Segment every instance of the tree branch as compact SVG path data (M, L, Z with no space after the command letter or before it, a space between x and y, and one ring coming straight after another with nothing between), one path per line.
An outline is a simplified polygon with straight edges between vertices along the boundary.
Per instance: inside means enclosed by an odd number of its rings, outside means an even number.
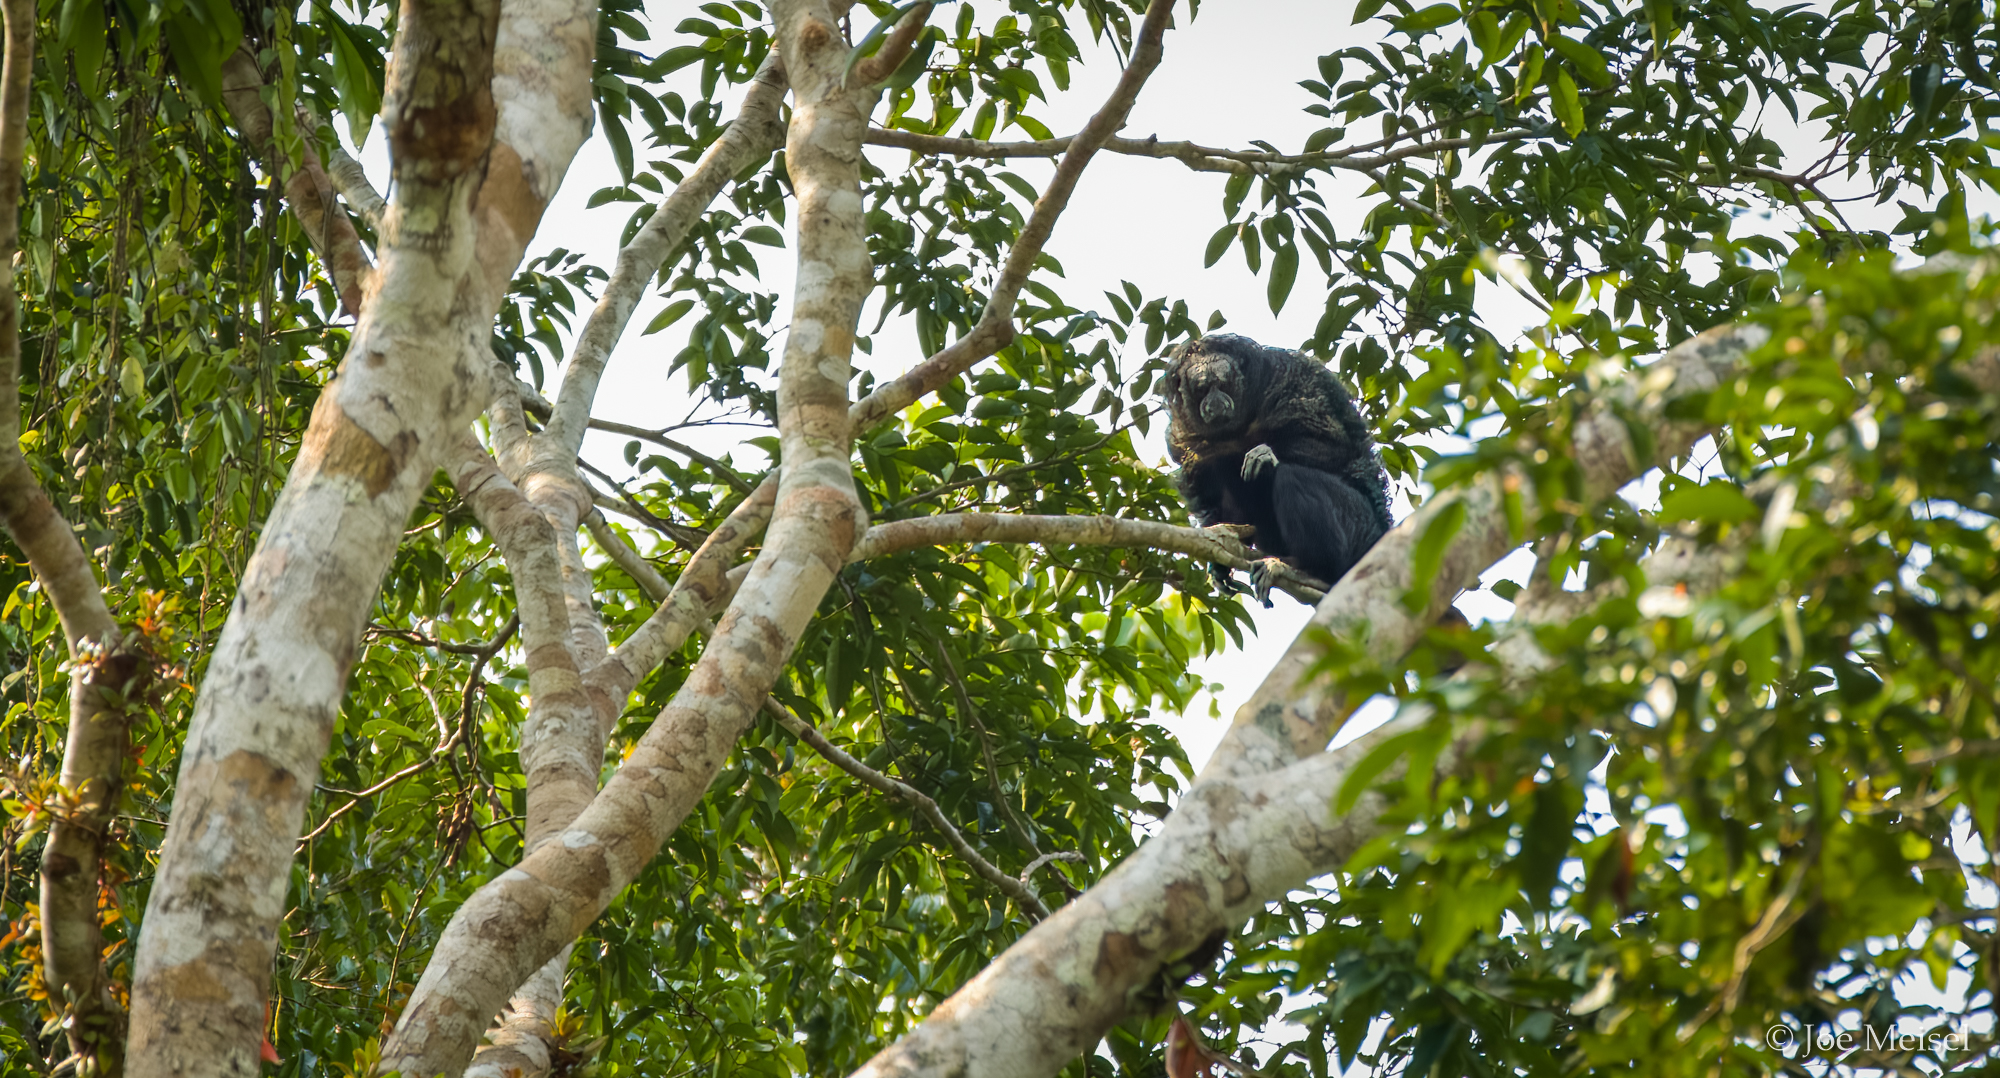
M1231 526L1197 528L1099 515L1076 516L955 513L895 521L871 527L850 555L850 561L861 561L927 546L977 542L1037 543L1054 545L1146 547L1198 557L1247 572L1262 562L1277 587L1305 603L1318 603L1327 590L1322 582L1275 559L1255 559Z
M1046 919L1051 913L1024 879L1006 874L975 851L956 827L949 822L933 799L905 783L869 767L832 743L811 725L774 699L767 698L763 708L779 723L831 763L868 786L910 804L944 837L949 848L979 876L1010 897L1036 921Z
M931 3L926 2L918 5L906 13L886 40L882 42L876 53L862 60L854 72L861 84L873 84L888 78L907 59L933 8Z
M57 1011L67 1011L67 1040L73 1056L115 1077L123 1068L125 1022L101 963L103 949L98 910L104 836L117 807L128 740L129 716L108 701L144 695L145 659L123 640L89 560L74 531L49 498L20 449L21 409L19 388L21 311L15 273L19 241L19 216L35 47L35 6L32 0L4 0L5 44L0 69L0 524L27 558L31 572L60 620L70 658L69 721L59 781L68 809L52 817L41 861L40 917L44 980Z
M863 211L859 142L877 91L841 85L847 49L834 14L823 0L780 0L772 6L777 37L795 96L785 153L797 198L799 282L778 385L782 469L767 540L694 669L599 794L557 841L540 844L517 868L489 882L458 908L382 1055L381 1069L424 1074L455 1071L477 1046L484 1017L498 1011L502 993L559 955L642 869L701 796L756 713L867 519L853 486L847 391L856 323L872 282ZM567 424L566 447L582 437L590 394L566 381L553 424Z
M664 430L652 430L592 417L589 422L590 429L599 430L653 443L683 456L701 465L723 481L740 492L747 494L752 488L751 483L726 464L668 436Z
M579 451L602 373L649 281L679 245L728 180L754 162L769 156L783 144L784 131L777 112L787 86L779 51L774 47L753 79L737 116L706 152L694 170L682 181L619 253L616 266L595 309L579 334L545 433L553 452L572 458Z
M1365 172L1400 160L1437 155L1454 150L1550 137L1545 132L1530 128L1513 128L1476 138L1471 136L1431 140L1377 153L1364 152L1374 148L1337 148L1292 155L1263 151L1243 151L1203 146L1192 142L1114 137L1104 140L1102 150L1123 155L1175 160L1194 171L1254 175L1281 175L1300 172L1312 167ZM895 129L870 128L866 140L869 144L900 148L924 155L967 157L995 160L1058 156L1068 151L1080 135L1041 140L1004 142L919 134Z
M347 315L358 317L373 275L373 266L351 222L334 201L334 189L309 139L299 139L300 165L292 167L286 151L276 140L274 119L262 97L267 84L250 45L244 44L224 60L222 71L223 101L233 121L268 174L282 177L286 201L330 274Z
M671 595L672 587L648 561L612 530L602 514L593 510L584 520L594 539L610 560L624 570L655 603L663 602Z
M1031 931L905 1037L856 1073L871 1078L952 1073L1052 1075L1124 1017L1131 995L1214 933L1239 925L1265 903L1346 861L1362 844L1384 833L1384 799L1370 788L1345 817L1330 818L1326 807L1360 762L1389 739L1427 728L1427 709L1413 709L1337 751L1324 748L1346 711L1338 696L1303 676L1317 650L1302 634L1238 715L1222 744L1157 835L1083 895ZM1517 519L1537 519L1532 492L1511 472L1478 485L1441 494L1384 538L1323 599L1312 624L1351 637L1366 631L1366 649L1386 662L1403 654L1465 585L1520 540L1507 526L1506 501L1519 498ZM1684 451L1703 430L1698 424L1667 418L1667 403L1720 385L1769 334L1760 327L1724 326L1684 343L1606 392L1575 424L1573 450L1586 499L1608 497L1638 472ZM1440 519L1454 530L1422 611L1412 612L1401 603L1411 586L1413 545ZM1482 734L1476 729L1455 737L1438 753L1438 772L1454 770ZM1631 443L1627 422L1657 432L1652 459L1640 459ZM1378 781L1394 782L1408 765L1400 759Z
M1310 624L1342 636L1364 636L1368 652L1389 663L1404 653L1469 583L1522 539L1510 530L1509 517L1531 521L1541 514L1532 485L1511 468L1487 476L1475 485L1439 494L1391 531L1325 595ZM1574 425L1571 452L1582 475L1586 503L1606 497L1647 468L1682 453L1707 430L1699 423L1667 417L1668 402L1713 388L1769 337L1763 327L1724 325L1686 341L1614 385ZM1345 699L1303 679L1318 650L1301 633L1251 699L1243 705L1202 775L1269 771L1322 751L1350 710ZM1413 584L1413 554L1419 541L1433 525L1455 530L1421 610L1413 612L1402 602ZM1652 459L1641 460L1633 447L1627 423L1649 427L1657 439Z
M331 148L326 173L341 197L371 228L379 230L386 207L385 200L373 187L360 163L350 156L336 141Z
M1013 312L1018 295L1088 163L1100 147L1122 127L1144 83L1158 65L1162 53L1161 42L1171 18L1173 0L1151 0L1129 62L1105 104L1070 141L1055 174L1037 202L1005 262L980 320L968 334L899 377L879 385L850 410L855 432L867 430L1011 343L1014 337Z

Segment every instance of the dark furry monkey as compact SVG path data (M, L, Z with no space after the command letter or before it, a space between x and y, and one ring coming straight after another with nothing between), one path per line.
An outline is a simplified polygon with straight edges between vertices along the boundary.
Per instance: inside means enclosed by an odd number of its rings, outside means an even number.
M1330 584L1337 582L1390 527L1387 480L1365 423L1332 371L1298 352L1262 346L1243 336L1225 334L1203 337L1178 348L1161 387L1170 414L1169 457L1180 466L1179 490L1200 525L1245 524L1255 526L1255 548ZM1252 571L1252 587L1258 599L1270 607L1268 562ZM1219 584L1229 586L1227 568L1215 566Z

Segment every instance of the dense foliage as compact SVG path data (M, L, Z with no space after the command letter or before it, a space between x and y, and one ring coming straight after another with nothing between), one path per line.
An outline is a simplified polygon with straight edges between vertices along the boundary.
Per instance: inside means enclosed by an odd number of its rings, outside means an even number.
M1361 3L1381 41L1331 51L1301 77L1298 105L1328 123L1293 153L1242 142L1223 155L1210 263L1234 250L1269 281L1269 305L1324 301L1307 348L1358 387L1395 477L1446 487L1508 462L1527 466L1551 513L1527 524L1545 580L1624 589L1536 638L1554 663L1525 681L1478 663L1456 681L1356 664L1332 641L1323 673L1358 691L1441 705L1432 730L1389 747L1421 761L1474 718L1491 734L1469 770L1410 773L1394 809L1409 834L1366 850L1341 878L1271 907L1181 992L1213 1044L1262 1044L1265 1073L1326 1075L1359 1060L1381 1073L1765 1072L1781 1065L1768 1025L1957 1031L1951 1066L1982 1052L2000 982L1987 849L2000 819L1994 616L2000 609L2000 525L1994 522L2000 282L1967 198L1993 189L2000 35L1983 0L1762 9L1743 4L1472 0L1421 7ZM193 695L240 570L347 333L335 294L262 162L224 124L216 69L241 41L256 49L279 100L348 128L280 126L280 144L363 135L379 104L393 7L46 2L23 230L24 452L101 563L116 606L176 668L146 710L101 900L113 975L123 979ZM1241 637L1248 614L1188 560L1145 550L993 546L911 551L846 569L776 695L861 759L930 795L988 859L1013 874L1050 850L1078 854L1033 878L1051 904L1128 853L1182 785L1187 760L1154 716L1197 699L1187 662ZM971 872L906 807L862 787L766 720L652 868L591 930L572 965L561 1069L619 1075L844 1073L908 1028L1029 926L1023 911ZM276 1075L362 1074L452 909L521 854L519 732L526 690L505 566L442 477L410 523L353 679L298 859L272 1000ZM1170 480L1138 459L1164 350L1205 330L1190 300L1042 273L1019 308L1020 340L968 377L856 443L856 475L876 521L972 509L1183 521ZM621 176L591 201L636 203L630 234L722 129L727 90L751 77L771 39L752 0L677 8L664 26L630 0L607 0L599 29L598 115ZM40 829L64 804L55 776L67 720L60 630L21 560L4 551L0 743L6 755L0 1075L45 1074L63 1008L42 989L33 926ZM1049 138L1035 114L1080 65L1128 50L1136 14L1111 0L942 6L876 117L913 135ZM876 154L865 194L884 321L907 317L926 353L968 331L1036 192L1003 161ZM696 412L686 427L769 426L771 342L788 317L756 273L783 246L789 188L782 152L740 176L657 278ZM1752 316L1775 338L1742 379L1697 403L1716 438L1651 504L1578 504L1562 435L1605 385L1697 329ZM627 474L599 481L668 578L747 490L776 441L756 428L727 462L688 452L673 428L630 443ZM521 273L494 348L540 387L602 272L558 251ZM1072 1074L1158 1074L1166 1012L1133 1018ZM1712 594L1649 591L1639 558L1674 536L1725 564ZM699 637L629 702L608 767L687 676ZM651 609L636 581L604 561L593 584L613 639ZM1482 293L1526 294L1548 317L1522 341L1482 321ZM1834 198L1856 193L1907 204L1893 233L1850 228ZM1358 169L1376 185L1358 225L1327 207L1319 182ZM1780 111L1831 132L1802 164L1765 131ZM1960 258L1926 274L1896 272L1895 251ZM1896 988L1914 975L1944 991L1944 1012ZM893 9L873 1L853 12L855 40ZM1797 225L1789 234L1742 224L1769 207ZM1438 434L1470 437L1470 454L1440 457Z

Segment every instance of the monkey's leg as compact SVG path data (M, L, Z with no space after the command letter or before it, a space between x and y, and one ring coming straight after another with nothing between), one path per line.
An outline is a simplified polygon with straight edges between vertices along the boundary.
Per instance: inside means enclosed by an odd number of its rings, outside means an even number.
M1295 566L1333 585L1370 549L1383 532L1374 509L1360 491L1332 474L1307 467L1279 463L1273 485L1272 504L1285 553Z

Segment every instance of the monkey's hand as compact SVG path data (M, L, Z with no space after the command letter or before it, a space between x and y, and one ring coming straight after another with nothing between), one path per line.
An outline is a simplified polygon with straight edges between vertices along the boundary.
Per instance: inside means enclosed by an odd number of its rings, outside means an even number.
M1229 566L1219 562L1211 562L1208 567L1211 579L1218 593L1224 596L1246 592L1249 588L1233 579L1232 571Z
M1245 481L1254 481L1268 471L1275 469L1279 462L1274 452L1268 445L1260 444L1247 451L1242 459L1241 476Z
M1270 598L1270 593L1275 582L1275 569L1285 564L1280 558L1264 558L1253 563L1250 572L1250 592L1267 610L1276 606Z

